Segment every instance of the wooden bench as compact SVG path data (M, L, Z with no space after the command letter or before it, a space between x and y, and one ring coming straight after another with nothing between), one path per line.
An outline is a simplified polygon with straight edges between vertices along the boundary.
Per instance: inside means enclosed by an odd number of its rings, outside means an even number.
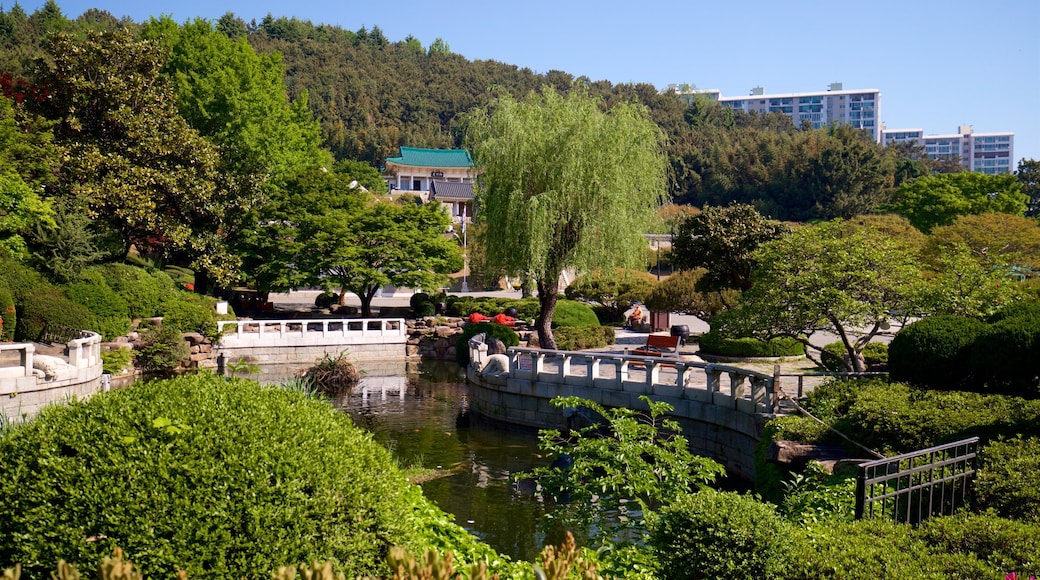
M680 337L675 336L650 334L647 339L647 343L643 346L633 350L630 354L638 356L653 356L679 358L679 347Z

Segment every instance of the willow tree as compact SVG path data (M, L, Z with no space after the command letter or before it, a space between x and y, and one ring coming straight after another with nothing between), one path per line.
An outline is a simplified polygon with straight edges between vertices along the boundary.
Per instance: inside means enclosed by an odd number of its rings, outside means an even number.
M541 310L536 323L540 344L547 348L556 348L550 327L564 270L572 268L580 272L600 268L645 266L645 232L663 199L665 184L664 136L643 106L623 102L604 112L600 101L579 90L563 95L548 87L520 101L504 95L468 118L467 142L480 172L477 219L486 224L487 259L507 273L535 281Z

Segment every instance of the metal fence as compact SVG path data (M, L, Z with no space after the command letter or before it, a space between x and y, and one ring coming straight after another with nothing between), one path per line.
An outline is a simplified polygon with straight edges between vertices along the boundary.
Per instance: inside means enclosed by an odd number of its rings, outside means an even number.
M887 518L898 522L915 524L934 515L948 515L964 504L970 493L977 467L978 437L963 440L888 458L881 459L860 464L857 481L856 518L872 517Z

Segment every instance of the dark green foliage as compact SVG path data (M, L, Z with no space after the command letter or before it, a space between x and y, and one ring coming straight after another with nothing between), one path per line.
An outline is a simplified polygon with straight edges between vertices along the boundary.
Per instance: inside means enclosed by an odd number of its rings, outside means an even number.
M8 342L13 341L17 318L16 310L12 294L7 288L0 286L0 342Z
M902 383L889 383L879 380L852 381L850 385L852 400L847 409L833 424L836 429L861 444L887 454L908 452L977 435L987 440L1002 436L1021 434L1028 436L1040 436L1040 401L997 395L987 395L957 391L921 391Z
M19 314L15 334L15 341L40 341L53 339L59 342L65 342L72 338L79 338L79 330L95 330L95 316L85 307L70 300L60 289L52 287L41 287L25 297L18 309Z
M1001 308L986 319L986 323L993 324L1008 318L1029 317L1040 317L1040 301L1017 301Z
M161 375L169 375L180 369L181 365L188 362L190 354L190 350L180 331L173 327L163 324L157 327L146 325L140 329L140 337L135 344L134 359L137 366L151 373Z
M916 533L937 552L955 555L974 556L992 569L993 574L980 575L975 578L1000 578L1008 572L1018 572L1024 580L1028 573L1036 574L1040 569L1040 528L1035 521L1017 521L989 514L975 514L961 513L955 516L930 518L921 524Z
M972 344L970 362L979 382L984 385L985 391L1030 397L1040 397L1040 308L1022 308L1020 313L1002 319L988 326Z
M339 303L339 294L330 291L326 291L318 295L315 299L315 306L318 308L329 308Z
M826 368L833 371L842 371L845 367L843 360L847 354L847 350L841 342L833 342L825 345L820 354L821 361ZM868 368L880 365L886 365L888 362L888 344L881 342L869 342L863 350L864 361Z
M0 440L0 522L0 567L21 562L24 578L46 578L60 557L88 570L119 545L147 578L171 577L181 569L191 578L269 578L277 567L327 560L348 577L385 573L383 562L390 545L412 545L423 525L413 511L425 503L395 467L389 453L328 404L285 390L265 388L253 382L203 375L140 384L78 402L50 407L32 422L7 430Z
M419 302L416 307L413 308L413 315L417 318L432 316L436 314L437 309L435 303L428 301L423 302Z
M572 300L561 300L557 301L553 316L552 324L552 328L570 327L599 326L599 320L590 306L586 304Z
M878 578L916 578L974 580L982 578L1000 578L1007 571L992 569L970 554L948 554L941 547L929 545L912 526L873 519L851 522L827 521L809 525L796 531L793 544L788 553L789 571L784 577L792 579L874 580Z
M432 302L430 295L424 292L418 292L409 297L409 303L410 307L414 310L419 303L426 302Z
M469 339L478 334L485 333L487 338L496 338L502 341L506 348L519 345L519 337L515 331L508 327L498 324L487 322L473 324L467 324L463 327L463 331L459 336L456 343L456 359L459 364L464 367L468 365L470 361L468 343Z
M909 382L913 384L935 389L955 390L967 387L970 382L970 354L972 345L985 328L985 323L972 318L949 315L939 315L920 319L901 329L892 340L889 347L889 371L893 380Z
M171 292L173 288L173 283L169 276L162 272L157 270L151 273L146 269L125 264L113 263L96 268L104 277L108 284L127 304L130 318L144 318L156 316L158 312L158 306Z
M616 337L614 328L609 326L580 326L576 327L562 327L553 331L557 342L557 349L572 351L599 348L615 344ZM537 346L537 336L532 334L531 339L531 346Z
M172 295L160 304L158 310L163 319L163 327L168 327L180 332L198 332L213 340L218 339L217 321L225 319L233 320L234 316L230 313L225 316L216 314L216 299L211 297L197 294L191 292L181 291Z
M0 270L3 274L0 278L0 286L6 287L11 292L15 305L19 305L25 298L34 293L38 289L52 286L44 277L30 267L23 264L10 257L0 253Z
M801 342L789 337L778 337L765 341L754 338L723 338L718 332L710 331L698 337L698 351L705 354L732 357L781 357L804 356L805 352L804 346Z
M1040 438L1018 438L994 441L983 447L981 455L981 467L975 482L975 492L976 506L981 509L994 509L1000 516L1032 521L1040 527L1040 488L1037 484L1037 478L1040 473ZM1040 559L1040 547L1036 553Z
M580 276L565 289L565 294L568 299L582 301L590 304L594 309L601 308L606 309L608 313L606 317L607 324L624 320L624 312L636 302L645 302L657 284L656 278L647 272L618 268L616 269L597 270ZM600 316L600 321L605 318Z
M663 578L670 580L713 578L782 578L787 568L792 529L770 505L740 494L705 489L697 493L678 497L661 511L661 518L653 527L651 541L661 562Z
M103 364L103 372L113 375L119 375L129 364L133 358L133 351L128 349L116 348L107 350L101 351L101 357Z
M78 279L65 285L65 291L71 300L88 308L95 316L94 330L101 334L104 340L112 340L118 336L124 336L129 332L131 323L127 302L110 287L102 273L97 270L85 270Z

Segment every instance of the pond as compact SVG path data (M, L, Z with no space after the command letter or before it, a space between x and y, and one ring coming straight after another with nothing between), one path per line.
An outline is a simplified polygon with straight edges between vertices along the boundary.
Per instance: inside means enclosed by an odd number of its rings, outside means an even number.
M447 475L422 483L424 494L446 512L454 515L455 521L503 554L515 559L533 560L547 541L541 527L542 503L532 495L516 492L510 479L510 475L545 463L538 453L536 432L493 424L468 414L468 382L456 363L425 361L400 366L380 365L377 369L362 365L365 375L355 392L335 400L335 405L351 416L358 425L370 431L376 440L391 450L402 465L447 470ZM559 542L558 538L550 537L548 541Z

